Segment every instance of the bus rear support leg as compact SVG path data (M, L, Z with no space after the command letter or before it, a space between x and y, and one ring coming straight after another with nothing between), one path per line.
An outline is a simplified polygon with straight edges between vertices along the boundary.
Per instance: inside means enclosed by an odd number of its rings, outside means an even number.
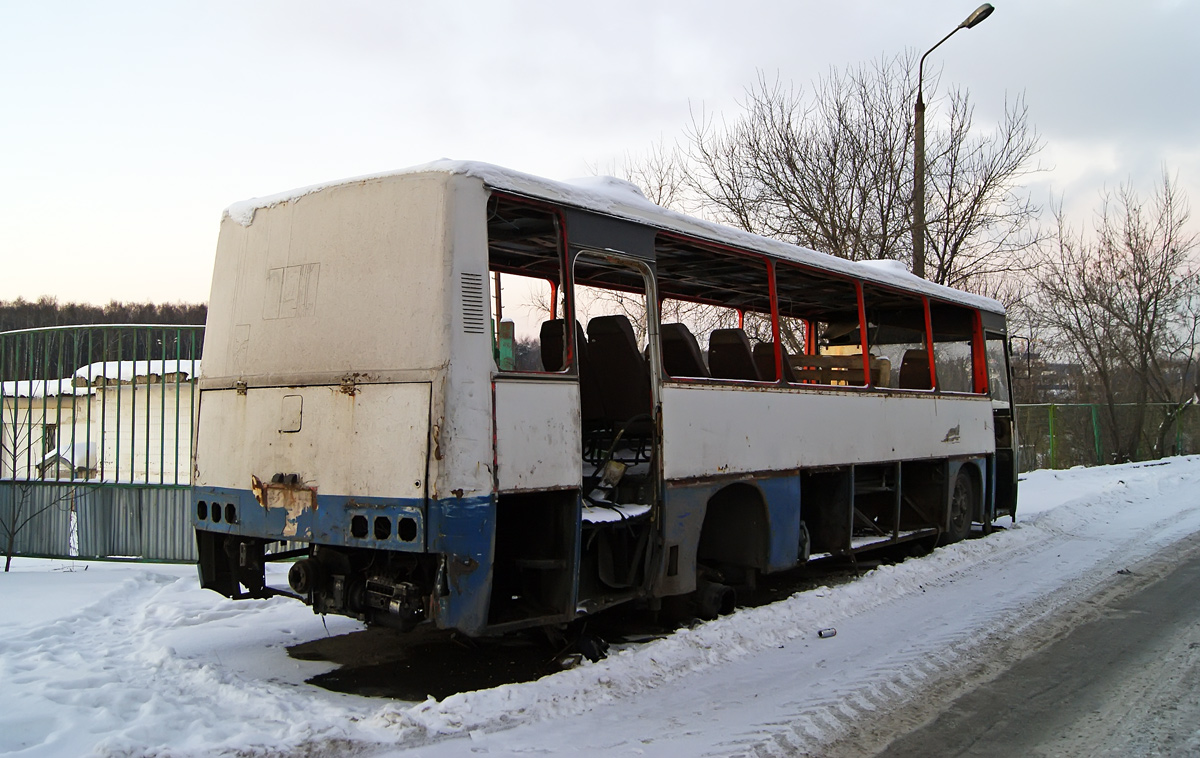
M198 565L202 588L211 589L232 599L268 597L270 593L265 589L264 548L268 541L255 538L221 534L197 529Z

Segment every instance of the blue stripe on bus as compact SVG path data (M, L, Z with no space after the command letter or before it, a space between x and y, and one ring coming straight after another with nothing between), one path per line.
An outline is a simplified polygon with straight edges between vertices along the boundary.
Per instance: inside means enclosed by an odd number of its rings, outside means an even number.
M666 513L663 526L663 539L666 544L697 544L707 505L718 492L731 486L743 486L755 489L765 505L767 540L764 570L768 572L779 571L795 567L799 558L799 547L801 528L801 480L798 471L776 476L760 476L753 479L742 479L730 482L685 483L669 482L664 495ZM691 569L690 564L681 568Z
M191 517L194 527L210 531L276 540L287 540L415 552L424 552L427 541L425 501L419 498L352 497L337 495L317 495L316 509L304 509L293 514L294 524L290 524L287 511L284 507L265 508L258 503L251 490L207 487L193 487ZM366 524L366 535L360 538L352 535L351 525L354 516L363 516ZM388 536L382 540L374 537L376 517L388 519ZM236 522L228 523L228 504L235 505ZM400 524L404 518L416 523ZM218 518L215 508L222 510ZM199 518L204 511L207 518Z
M341 495L318 495L316 508L296 512L294 534L289 534L286 508L262 508L251 490L193 486L191 517L193 525L200 530L266 539L396 551L440 553L445 557L442 594L434 611L435 625L445 628L454 627L473 634L485 628L491 590L495 519L495 508L492 496L424 500L417 498L352 497ZM366 518L367 537L357 538L351 535L351 522L358 514ZM412 519L417 527L414 539L404 540L398 530L401 520ZM375 539L375 518L383 518L389 521L389 537ZM236 523L227 523L226 508L232 504L236 512ZM213 508L221 508L220 521L213 520Z
M799 548L801 528L801 481L798 473L794 475L757 479L757 483L767 505L769 526L769 546L767 571L779 571L794 567L799 559Z
M469 634L480 633L486 627L493 574L495 519L495 503L491 496L430 500L428 510L429 551L445 555L444 588L448 594L440 596L434 614L435 624L441 628L457 628Z

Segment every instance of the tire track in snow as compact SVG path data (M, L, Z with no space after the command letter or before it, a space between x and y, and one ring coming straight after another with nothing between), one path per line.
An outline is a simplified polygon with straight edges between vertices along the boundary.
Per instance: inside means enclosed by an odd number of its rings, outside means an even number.
M1065 634L1068 630L1098 611L1097 596L1111 590L1116 572L1139 560L1162 565L1165 557L1154 553L1155 548L1190 544L1186 537L1200 530L1200 503L1194 503L1143 527L1119 542L1109 542L1092 564L1071 575L1061 576L1056 590L1014 603L999 604L1003 619L998 627L992 613L970 628L947 636L936 635L905 645L894 655L869 670L864 683L845 689L835 689L820 702L803 704L784 718L761 724L707 754L764 758L780 756L850 756L862 754L865 740L852 740L841 753L828 752L831 744L874 720L921 700L920 714L935 713L965 689L1000 673L1013 663ZM1029 526L1046 532L1042 537L946 574L932 584L945 584L994 566L1059 548L1064 537L1101 544L1101 540L1086 532L1091 517L1097 516L1090 503L1078 502L1062 506ZM1176 497L1183 491L1194 488L1198 477L1187 476L1172 482L1156 481L1154 488L1158 495ZM1097 499L1112 501L1126 499L1126 493L1107 491Z
M1097 500L1111 504L1126 491L1112 492L1124 483L1103 483L1094 492L1047 514L983 540L974 540L937 551L923 559L882 567L847 585L804 592L767 606L742 610L733 615L624 652L605 661L528 683L456 695L439 703L431 701L414 708L389 707L372 719L375 726L398 726L403 732L402 747L419 746L466 736L577 716L597 709L645 699L650 693L693 686L694 677L735 664L738 660L805 638L807 632L854 618L887 603L916 601L927 587L943 590L986 569L1004 572L1066 540L1092 551L1098 543L1111 553L1121 547L1107 544L1088 527L1099 518L1089 511ZM847 731L848 725L875 712L845 705L850 695L872 696L882 712L910 699L914 689L930 687L964 668L986 643L983 638L996 629L995 621L983 620L972 638L958 639L952 634L926 635L926 643L892 651L863 682L861 675L852 686L827 688L824 708L814 707L811 700L796 701L783 727L762 723L715 746L711 754L753 754L751 750L782 739L795 746L824 744ZM1030 597L1069 592L1061 586L1069 580L1052 576L1053 583L1027 596L1007 598L995 613L1017 613L1030 604ZM686 714L661 714L665 725L679 724L649 740L666 747L670 735L691 736L704 728L688 721ZM1178 507L1125 543L1146 542L1153 531L1177 532L1170 540L1183 535ZM1133 483L1157 477L1130 467L1115 473ZM1200 530L1200 505L1182 509L1192 516L1191 530ZM792 727L798 712L810 716L796 735ZM1059 609L1065 600L1046 601L1046 613ZM1190 474L1184 478L1194 484L1198 477ZM1146 499L1145 489L1139 489L1139 499ZM452 751L436 750L433 754L446 755ZM381 716L393 723L380 725Z

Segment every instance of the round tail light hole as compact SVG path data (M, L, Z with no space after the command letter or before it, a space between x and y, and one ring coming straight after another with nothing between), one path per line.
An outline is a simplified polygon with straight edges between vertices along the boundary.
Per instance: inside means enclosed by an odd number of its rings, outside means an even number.
M224 513L226 522L232 524L237 523L237 516L235 504L230 503L225 505Z
M197 504L197 520L204 521L208 519L208 506L206 502L201 500Z
M391 522L389 518L384 516L377 516L374 521L374 535L377 540L385 540L391 537Z
M351 536L358 539L366 539L368 532L368 522L366 517L362 515L354 515L351 520Z
M398 520L397 529L397 535L402 542L412 542L416 540L417 536L417 524L415 519L411 517L402 517Z

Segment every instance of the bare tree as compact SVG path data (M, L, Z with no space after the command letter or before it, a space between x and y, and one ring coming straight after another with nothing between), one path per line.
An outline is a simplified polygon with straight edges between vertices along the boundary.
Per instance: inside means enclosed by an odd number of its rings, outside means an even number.
M0 538L5 558L4 572L9 572L22 533L28 529L37 529L44 520L56 518L52 511L69 512L74 510L77 500L98 489L99 483L90 479L96 475L91 458L92 443L69 445L65 451L58 431L59 417L46 415L44 408L39 419L36 406L21 407L21 397L0 393ZM81 449L86 461L78 461ZM54 424L44 423L53 418Z
M1197 349L1200 345L1200 287L1192 255L1200 240L1186 229L1190 214L1186 197L1179 192L1176 182L1165 173L1149 205L1127 184L1104 196L1093 239L1069 228L1061 212L1057 210L1058 228L1037 280L1037 312L1061 351L1080 363L1091 377L1093 390L1104 407L1107 426L1119 459L1135 458L1144 436L1149 402L1168 404L1169 411L1147 443L1156 456L1166 453L1165 437L1182 409L1195 402ZM1120 405L1133 409L1131 413L1122 412Z
M740 114L730 121L718 121L700 111L685 132L685 147L668 155L661 142L639 161L627 161L624 175L670 205L757 233L850 259L911 259L912 127L911 106L915 93L916 55L905 54L842 71L834 69L807 91L761 77L747 92ZM1019 183L1037 169L1033 162L1042 145L1020 100L1006 104L1005 118L994 132L980 136L973 131L972 108L965 90L955 90L933 103L947 115L931 118L927 152L928 222L926 243L934 281L981 290L995 286L995 275L1025 268L1021 253L1040 241L1036 220L1040 212Z
M5 560L4 572L9 572L15 553L19 534L53 508L58 507L73 498L73 492L68 490L52 493L44 488L39 489L40 483L29 477L35 470L40 477L43 473L42 455L35 455L34 447L40 441L33 438L34 423L20 423L17 403L13 402L7 410L7 418L0 412L0 475L7 479L0 484L0 537L3 541ZM44 492L53 496L36 497L34 492ZM25 410L27 420L32 411ZM26 477L21 479L22 468Z
M664 137L660 137L645 153L634 155L627 152L622 161L611 169L614 174L638 186L649 201L663 207L678 208L685 203L684 194L686 177L682 154L674 144L668 145Z
M911 130L900 89L888 85L888 69L878 65L844 74L835 71L817 84L812 98L799 89L760 77L754 88L748 89L741 116L731 124L714 122L703 115L695 116L687 134L688 186L711 216L753 232L818 249L847 259L901 258L909 228L904 207L911 194L910 162Z
M1042 211L1031 199L1021 183L1040 168L1033 163L1043 143L1028 123L1027 110L1022 98L1006 104L1004 119L994 132L972 137L972 109L965 91L955 90L947 98L948 124L933 138L934 151L927 153L927 188L932 192L926 203L926 255L932 281L979 291L1000 290L1013 278L1000 275L1029 269L1021 254L1034 248L1043 238L1036 220Z
M66 487L53 490L38 482L11 480L5 483L9 495L5 502L0 502L0 535L4 540L5 567L4 572L10 571L12 561L16 553L18 535L45 514L55 508L72 508L77 494L77 487Z

